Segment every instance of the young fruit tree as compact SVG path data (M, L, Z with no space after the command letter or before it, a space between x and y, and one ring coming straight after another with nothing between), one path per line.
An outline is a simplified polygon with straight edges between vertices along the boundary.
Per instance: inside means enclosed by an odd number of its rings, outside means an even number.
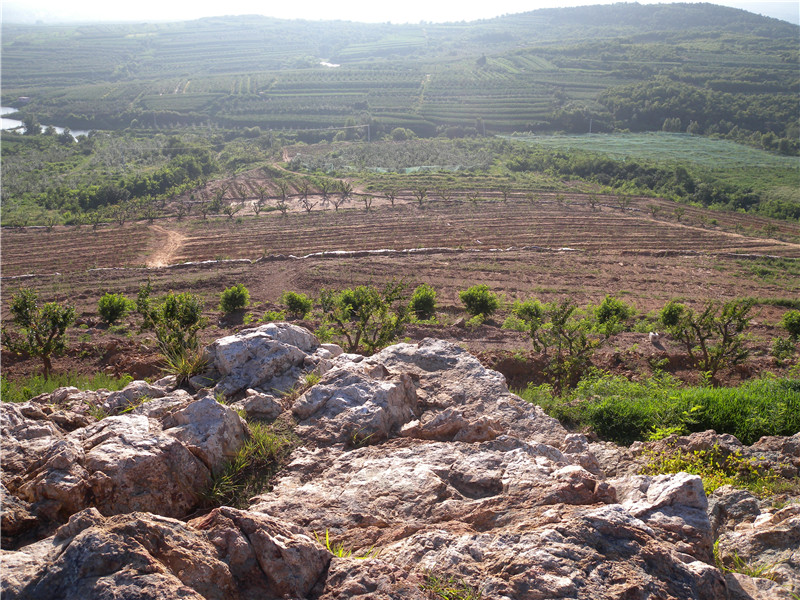
M13 352L27 354L38 357L42 360L44 377L48 378L52 369L51 357L58 356L66 351L66 329L74 322L75 312L73 306L64 306L55 302L50 302L40 305L37 293L33 290L24 288L12 296L10 308L14 322L20 329L19 333L13 334L3 331L2 337L3 345Z
M737 364L748 356L748 351L745 346L745 331L749 325L751 309L755 302L751 299L725 301L708 301L699 313L676 301L669 301L660 312L660 321L673 337L684 345L692 362L712 382L719 369Z

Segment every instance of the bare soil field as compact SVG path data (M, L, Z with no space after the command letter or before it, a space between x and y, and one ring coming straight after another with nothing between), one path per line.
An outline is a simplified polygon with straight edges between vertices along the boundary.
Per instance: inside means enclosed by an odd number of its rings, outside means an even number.
M644 314L661 308L672 297L696 306L708 299L759 298L753 330L753 355L746 366L725 375L731 381L767 370L783 372L768 354L769 341L781 333L776 324L785 310L769 301L800 298L800 225L688 208L678 221L673 203L639 198L623 209L608 197L594 210L578 195L561 203L549 198L535 202L428 202L421 207L407 200L394 206L383 203L369 211L355 208L306 212L243 214L235 218L215 217L103 226L2 231L2 318L9 319L7 298L20 286L35 287L45 300L68 301L77 307L78 323L71 335L71 355L55 361L56 370L131 372L142 377L158 373L152 338L136 333L137 317L129 317L129 333L109 331L98 324L97 301L104 292L119 292L134 298L140 285L150 279L155 294L187 290L204 297L211 326L203 334L208 340L243 327L242 316L225 321L216 307L222 289L242 282L251 292L250 318L257 321L267 309L277 309L281 293L290 289L315 296L323 289L403 279L413 286L426 281L437 289L440 325L414 325L406 331L411 340L431 336L458 341L504 371L516 386L535 379L529 357L530 343L523 334L500 329L505 314L478 328L463 328L452 324L464 314L457 292L483 282L510 301L531 298L549 301L568 297L581 306L599 302L607 294L618 294ZM644 343L647 334L620 334L597 356L596 365L633 376L646 375L657 350ZM3 354L3 372L11 378L36 371L39 364ZM666 349L671 371L691 380L676 344ZM650 206L663 206L654 219Z

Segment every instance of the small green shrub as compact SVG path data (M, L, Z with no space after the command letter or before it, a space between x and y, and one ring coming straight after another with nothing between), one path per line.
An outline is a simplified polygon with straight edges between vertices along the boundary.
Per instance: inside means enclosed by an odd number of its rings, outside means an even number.
M707 302L701 311L696 312L677 301L669 301L660 312L660 320L676 341L683 343L689 357L695 366L712 380L721 368L738 364L748 356L744 333L749 325L751 310L754 304L753 299L742 299L723 303L716 301Z
M792 358L796 351L795 344L791 339L775 338L773 341L771 349L771 355L779 361L786 360Z
M800 339L800 310L791 310L783 314L781 322L781 326L788 332L791 339L796 342Z
M414 316L419 320L428 320L434 318L436 311L436 292L434 288L427 284L422 284L413 291L409 307Z
M168 360L172 357L179 357L189 351L197 350L198 345L197 336L199 330L205 326L206 322L202 315L203 307L203 301L197 296L190 293L182 293L176 294L171 291L160 300L155 301L150 297L151 289L149 282L140 288L137 300L137 310L143 317L142 329L154 329L161 352Z
M499 298L484 284L480 284L459 292L459 296L467 311L471 315L475 316L480 315L486 317L490 316L499 308L500 304Z
M408 302L404 284L393 281L380 288L370 285L363 285L340 291L323 290L320 296L320 302L327 325L334 333L345 338L347 352L356 352L363 346L367 352L373 352L387 345L400 335L409 319Z
M313 305L313 301L304 294L291 291L285 291L281 298L281 302L287 307L287 314L291 317L301 319L311 312Z
M135 306L134 302L126 297L122 294L106 293L100 299L98 303L98 311L103 321L109 326L114 324L118 321L126 316Z
M707 450L697 450L692 452L677 448L660 451L650 451L647 455L647 463L642 470L643 474L649 475L668 474L682 472L701 476L706 494L710 494L722 485L730 485L748 490L759 496L769 495L776 487L780 478L777 472L759 464L753 459L744 458L740 454L723 452L717 445Z
M635 313L635 309L630 305L619 299L614 296L607 295L604 299L594 310L595 319L596 319L595 329L606 337L610 336L625 330L626 323Z
M226 314L228 314L248 306L250 302L250 297L248 289L244 285L240 283L224 290L221 294L219 308Z

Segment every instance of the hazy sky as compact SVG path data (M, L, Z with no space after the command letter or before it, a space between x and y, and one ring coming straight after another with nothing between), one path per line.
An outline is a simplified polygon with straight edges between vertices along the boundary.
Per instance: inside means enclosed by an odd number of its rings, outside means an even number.
M185 20L208 16L251 14L261 14L278 18L327 20L334 19L368 22L416 23L420 21L434 22L472 20L528 11L538 8L610 3L614 0L495 0L491 2L448 2L425 0L407 0L395 1L377 0L334 2L327 0L312 0L281 2L265 0L194 0L190 2L155 0L116 1L112 0L30 0L23 2L11 0L3 2L2 15L5 22L34 22L38 20L48 23L68 21L132 21ZM713 3L734 7L800 24L800 0L775 0L769 1L721 0ZM656 3L650 0L640 0L641 3Z

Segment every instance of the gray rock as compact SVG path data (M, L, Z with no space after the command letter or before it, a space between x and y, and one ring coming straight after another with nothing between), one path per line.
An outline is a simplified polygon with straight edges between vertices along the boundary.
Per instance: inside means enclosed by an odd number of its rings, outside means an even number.
M292 411L300 421L296 430L299 436L320 444L349 443L354 445L376 443L387 439L400 430L402 426L416 416L417 398L411 378L406 373L389 379L381 369L364 370L360 365L349 363L350 369L335 369L324 376L322 380L295 401Z
M299 380L306 358L320 346L315 336L303 328L286 323L271 323L254 329L245 330L237 334L219 339L206 348L211 365L222 377L216 386L215 392L231 395L248 388L257 388L261 386L277 387L271 383L273 379L291 373L293 381Z

